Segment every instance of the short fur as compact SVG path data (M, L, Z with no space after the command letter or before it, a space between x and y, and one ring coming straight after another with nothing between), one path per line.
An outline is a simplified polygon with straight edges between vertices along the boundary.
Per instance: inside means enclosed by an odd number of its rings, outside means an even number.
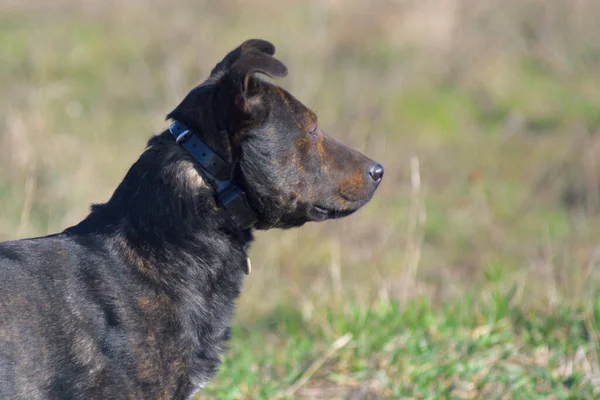
M218 206L213 189L192 157L166 131L150 139L148 146L106 204L96 205L84 221L54 236L0 243L0 399L187 399L215 375L230 332L229 325L241 287L253 229L241 230L226 211ZM284 65L273 57L275 46L263 40L248 40L217 65L206 82L195 88L169 116L186 124L231 166L230 179L245 189L260 219L255 229L282 228L348 215L369 201L382 176L373 174L374 162L358 152L345 147L326 136L317 126L316 116L284 90L255 76L257 72L280 78L288 72Z

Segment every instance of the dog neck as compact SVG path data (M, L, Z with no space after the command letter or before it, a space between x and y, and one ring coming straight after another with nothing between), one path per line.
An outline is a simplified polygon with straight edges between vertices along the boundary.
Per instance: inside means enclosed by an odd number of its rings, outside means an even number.
M250 229L257 221L257 214L249 204L245 191L238 185L231 181L235 170L234 166L221 158L211 149L196 135L192 129L178 121L174 121L170 127L169 131L175 139L177 144L181 146L191 155L202 172L205 179L216 191L218 205L227 211L232 217L235 223L243 229ZM222 136L227 136L226 131Z
M166 254L182 254L189 249L200 251L208 236L227 244L227 248L237 250L241 259L241 270L247 270L247 250L253 238L252 229L242 229L235 222L230 214L216 203L215 189L204 179L203 172L191 155L174 141L169 132L167 131L150 139L147 148L130 170L107 204L93 205L91 214L80 224L80 228L91 229L102 232L112 232L129 243L129 247L138 248L142 257L164 259Z

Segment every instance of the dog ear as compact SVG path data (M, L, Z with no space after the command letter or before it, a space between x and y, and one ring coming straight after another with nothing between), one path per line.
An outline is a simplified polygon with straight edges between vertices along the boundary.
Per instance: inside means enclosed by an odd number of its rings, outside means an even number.
M280 61L265 53L254 50L251 50L244 53L240 58L231 68L230 73L234 79L243 80L249 75L256 73L261 73L269 76L273 78L281 78L287 76L287 67Z
M251 114L257 117L266 112L264 99L261 93L263 86L260 81L252 78L254 74L261 73L273 78L281 78L287 76L287 67L280 61L265 53L254 50L249 50L243 54L237 62L230 69L225 79L233 86L236 107L245 114Z
M214 79L218 79L225 73L241 58L243 54L249 51L256 51L271 56L275 54L275 46L270 42L260 39L249 39L233 50L220 62L211 70L210 78Z
M211 77L207 81L193 89L172 112L167 115L167 119L175 119L192 126L201 126L203 121L211 118L208 105L213 101L213 94L217 92L217 98L221 98L221 104L231 104L231 98L235 99L235 106L245 114L256 114L261 108L262 100L254 90L249 90L250 78L254 73L261 73L276 78L287 76L287 69L285 65L271 56L275 53L275 46L267 41L259 39L252 39L246 41L232 51L219 63L215 67L211 73ZM226 89L217 91L217 86Z

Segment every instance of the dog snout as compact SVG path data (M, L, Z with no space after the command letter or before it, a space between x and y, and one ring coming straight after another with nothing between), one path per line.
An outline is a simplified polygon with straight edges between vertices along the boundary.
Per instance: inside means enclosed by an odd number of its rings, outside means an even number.
M383 177L384 173L384 166L378 163L374 163L369 167L368 172L370 177L376 184L380 183Z

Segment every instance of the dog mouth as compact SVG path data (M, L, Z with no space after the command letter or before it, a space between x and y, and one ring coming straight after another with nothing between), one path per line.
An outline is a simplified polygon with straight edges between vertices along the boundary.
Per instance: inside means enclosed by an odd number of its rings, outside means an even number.
M344 209L338 209L328 208L323 206L317 205L313 205L312 209L316 215L324 219L333 219L345 217L355 212L358 208Z

